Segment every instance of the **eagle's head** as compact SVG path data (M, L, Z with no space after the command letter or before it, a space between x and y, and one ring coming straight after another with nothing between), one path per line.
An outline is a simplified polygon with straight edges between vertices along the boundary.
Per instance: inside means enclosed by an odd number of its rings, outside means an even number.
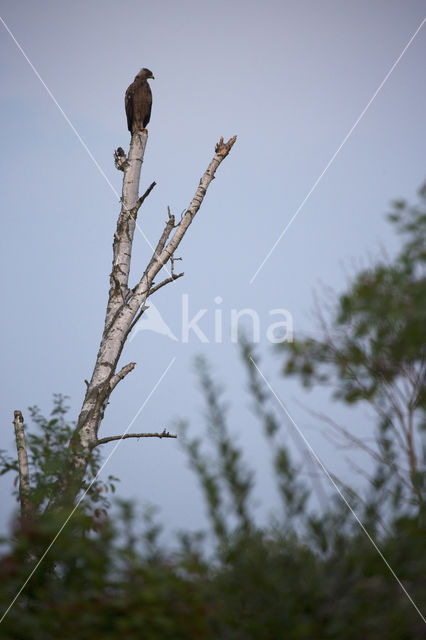
M154 79L154 75L153 74L150 70L146 68L142 68L137 75L136 74L135 80L138 79L145 80L150 79Z

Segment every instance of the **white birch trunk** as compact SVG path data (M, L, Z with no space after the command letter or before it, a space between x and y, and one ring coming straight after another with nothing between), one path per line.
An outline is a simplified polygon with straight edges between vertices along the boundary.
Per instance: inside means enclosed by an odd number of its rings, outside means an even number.
M21 519L26 520L32 517L33 511L32 506L29 500L30 482L29 468L24 429L24 420L21 411L17 410L14 413L14 426L18 460L19 478L19 494L21 509Z
M71 500L79 491L91 451L95 446L111 439L98 439L98 433L111 392L115 387L135 366L134 361L117 370L118 364L126 339L134 324L143 313L146 299L155 291L183 274L174 274L153 287L154 278L170 260L173 267L173 255L199 209L217 168L230 151L237 137L233 137L225 144L222 137L215 149L215 154L201 180L190 205L179 223L175 226L174 216L169 214L169 219L160 237L156 249L138 283L133 289L128 288L133 238L138 211L143 201L155 184L154 182L142 197L138 196L139 180L148 134L145 130L133 133L127 159L122 149L118 149L115 155L117 168L124 171L121 209L113 242L113 260L108 301L103 333L92 376L87 388L75 432L70 445L71 459L69 477L59 484L58 491L49 508L57 506L65 495ZM175 437L166 431L160 437ZM160 434L142 434L146 437L158 436ZM140 433L132 437L141 437ZM174 233L167 243L174 228Z

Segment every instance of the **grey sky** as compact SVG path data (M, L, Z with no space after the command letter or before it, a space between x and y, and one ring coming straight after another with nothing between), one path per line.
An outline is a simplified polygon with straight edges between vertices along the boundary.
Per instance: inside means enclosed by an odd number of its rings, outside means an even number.
M153 70L153 109L140 190L155 179L157 186L143 208L140 224L153 243L166 217L167 204L178 215L188 204L220 136L239 135L235 147L218 172L199 215L180 249L185 277L158 294L153 301L175 334L180 336L181 294L188 293L191 316L203 307L209 310L200 324L212 342L202 345L194 335L187 345L157 334L140 332L127 348L122 361L137 360L137 368L114 393L103 427L103 435L123 432L174 355L177 360L131 430L159 430L179 416L190 418L194 432L202 427L201 402L191 364L195 353L205 354L228 392L232 417L260 481L259 499L268 507L271 485L266 472L268 454L251 419L235 345L213 343L214 297L221 296L225 330L229 330L230 309L254 308L259 314L265 332L269 310L284 307L293 315L295 332L312 329L312 291L321 282L340 291L355 268L384 246L391 254L397 245L384 218L390 200L400 196L412 198L425 177L426 91L425 73L426 30L424 26L354 132L252 285L248 282L426 14L425 1L277 1L91 2L3 2L1 15L99 163L116 191L121 191L121 174L113 168L112 150L129 144L123 101L125 89L143 65ZM55 390L71 396L72 415L76 417L97 350L102 328L111 259L111 243L120 204L4 28L0 25L2 90L3 268L8 274L3 283L2 343L3 367L0 446L13 451L12 410L37 404L48 414ZM175 441L122 442L105 470L120 477L119 495L157 502L170 528L202 522L201 504L195 482ZM323 393L307 395L277 376L278 365L264 339L265 371L314 446L332 471L344 471L343 459L323 439L294 399L334 412ZM136 237L133 265L135 275L143 268L150 250L141 236ZM12 478L4 476L0 485L5 522L13 505L8 499Z

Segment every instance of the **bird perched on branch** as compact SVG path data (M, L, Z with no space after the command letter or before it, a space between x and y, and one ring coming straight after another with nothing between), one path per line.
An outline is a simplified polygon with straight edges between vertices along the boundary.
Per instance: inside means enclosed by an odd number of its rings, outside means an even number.
M149 69L143 68L137 75L126 91L125 98L125 108L127 117L128 129L132 133L145 129L150 120L152 101L152 95L150 87L147 81L149 79L155 79L152 73Z

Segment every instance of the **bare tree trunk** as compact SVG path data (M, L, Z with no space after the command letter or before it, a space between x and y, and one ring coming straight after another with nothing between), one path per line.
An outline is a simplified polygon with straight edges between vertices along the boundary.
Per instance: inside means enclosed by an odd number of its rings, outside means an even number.
M28 520L32 518L33 514L32 506L29 498L30 484L30 479L27 453L24 429L24 420L21 411L15 409L14 414L14 426L18 460L19 476L19 493L21 509L21 520Z
M70 444L70 463L69 470L62 479L48 508L55 508L65 499L73 501L80 488L87 466L91 450L97 445L119 437L98 439L98 433L110 395L115 387L136 366L134 361L117 370L120 356L129 333L145 310L147 298L160 288L185 274L175 274L173 270L174 254L200 207L217 168L228 154L236 140L236 135L225 143L222 137L215 148L215 154L200 181L190 205L178 224L170 213L157 245L140 279L133 288L129 288L129 277L133 239L139 208L156 183L151 184L143 196L138 196L140 172L148 136L148 131L133 132L128 157L120 147L115 153L115 166L124 172L121 209L113 242L113 260L104 328L97 357L90 382L86 382L87 388L75 431ZM154 279L168 262L171 266L169 276L157 285L153 285ZM151 437L159 434L128 434L127 437ZM160 437L173 437L167 431Z

